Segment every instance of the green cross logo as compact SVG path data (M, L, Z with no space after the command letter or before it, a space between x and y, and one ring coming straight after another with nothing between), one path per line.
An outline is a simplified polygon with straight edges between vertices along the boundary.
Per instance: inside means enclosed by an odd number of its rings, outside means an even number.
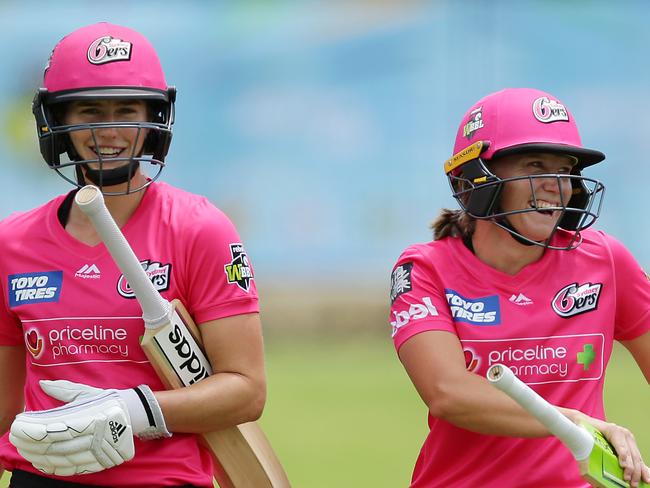
M583 351L577 353L577 363L584 365L582 370L587 371L595 359L596 355L593 348L593 344L585 344L583 347Z

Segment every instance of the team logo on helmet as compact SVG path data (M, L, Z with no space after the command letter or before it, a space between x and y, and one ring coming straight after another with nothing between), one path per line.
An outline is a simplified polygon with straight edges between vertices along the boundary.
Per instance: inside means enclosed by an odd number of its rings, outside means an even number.
M542 123L550 123L560 121L569 121L568 111L566 110L565 106L557 101L549 99L549 98L545 96L536 99L533 103L532 107L535 118Z
M467 123L463 127L463 136L467 138L467 139L471 139L476 131L484 127L484 124L482 116L482 106L470 112L470 118Z
M90 44L87 53L87 58L90 63L97 65L118 61L130 61L132 44L110 36L104 36L97 39Z

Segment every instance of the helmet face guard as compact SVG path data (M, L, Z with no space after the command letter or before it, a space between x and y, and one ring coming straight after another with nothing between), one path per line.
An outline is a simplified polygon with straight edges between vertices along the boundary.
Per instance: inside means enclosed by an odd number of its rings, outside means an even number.
M83 166L87 178L104 191L105 187L127 182L127 191L103 192L108 195L130 193L141 190L157 179L165 165L165 159L171 143L174 114L175 88L171 87L165 93L144 91L135 89L128 92L113 90L111 95L101 90L88 90L78 93L67 93L63 97L50 95L46 89L40 89L35 96L32 107L36 122L41 154L48 165L67 181L78 187L84 186ZM67 103L80 100L105 100L108 99L137 99L146 101L151 118L151 122L114 122L65 125L59 118ZM137 133L134 148L138 146L138 141L144 138L141 151L121 158L104 158L99 154L96 160L81 160L70 140L69 134L76 131L90 130L93 140L98 140L97 131L105 128L120 129L136 129ZM140 166L150 166L151 173L145 184L138 187L131 187L131 179ZM104 169L103 164L125 162L126 164L116 169ZM91 169L88 165L96 162L98 169ZM66 168L71 169L70 174L66 174ZM62 155L68 156L62 160Z
M490 144L480 140L448 160L445 164L445 170L453 195L463 210L475 219L489 220L510 233L520 242L551 249L568 250L576 248L582 241L580 232L593 224L600 214L605 187L600 181L582 176L578 167L570 174L540 174L519 176L510 178L500 178L490 171L487 164L481 157ZM548 238L542 242L532 240L519 233L508 221L507 216L533 212L562 212ZM532 198L531 207L503 212L500 206L500 196L506 184L527 179L530 187ZM555 179L559 189L569 181L572 188L572 196L566 202L560 190L560 204L552 207L539 207L535 190L535 181L541 179ZM552 245L551 241L558 229L573 231L573 236L566 245Z
M160 175L171 142L176 88L167 86L160 62L154 49L143 35L129 28L103 22L78 29L62 39L53 50L44 74L43 87L38 90L33 102L32 110L36 120L40 151L47 164L65 179L77 187L83 186L86 178L102 188L127 183L127 190L108 194L125 194L143 189ZM144 100L150 113L147 122L113 122L66 125L63 116L69 102L95 100ZM102 157L99 153L96 159L82 161L71 142L70 134L79 131L89 131L96 144L99 139L97 131L108 128L136 130L136 147L141 146L142 150L121 158ZM147 164L153 168L152 175L139 188L132 187L131 180L141 166ZM115 168L116 161L125 163ZM110 169L103 166L110 162ZM64 174L68 169L72 175Z

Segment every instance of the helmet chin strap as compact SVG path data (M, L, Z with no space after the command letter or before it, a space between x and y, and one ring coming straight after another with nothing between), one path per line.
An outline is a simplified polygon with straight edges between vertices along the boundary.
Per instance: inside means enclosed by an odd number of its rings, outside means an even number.
M112 186L126 183L135 176L139 167L139 161L131 160L127 165L112 169L104 169L98 170L92 169L86 164L77 166L77 179L81 184L84 180L84 176L94 184L101 187ZM83 166L85 173L82 171L80 166Z
M519 233L509 221L505 216L500 221L501 226L507 230L508 230L511 237L520 244L527 246L531 246L535 245L534 243L521 237Z

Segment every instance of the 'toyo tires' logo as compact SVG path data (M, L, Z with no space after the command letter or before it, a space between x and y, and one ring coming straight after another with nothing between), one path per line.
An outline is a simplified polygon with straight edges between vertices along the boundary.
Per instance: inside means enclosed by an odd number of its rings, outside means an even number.
M552 309L560 316L566 318L593 310L597 308L599 298L602 287L601 283L592 284L588 283L580 285L577 283L572 283L561 289L556 295L552 301Z

